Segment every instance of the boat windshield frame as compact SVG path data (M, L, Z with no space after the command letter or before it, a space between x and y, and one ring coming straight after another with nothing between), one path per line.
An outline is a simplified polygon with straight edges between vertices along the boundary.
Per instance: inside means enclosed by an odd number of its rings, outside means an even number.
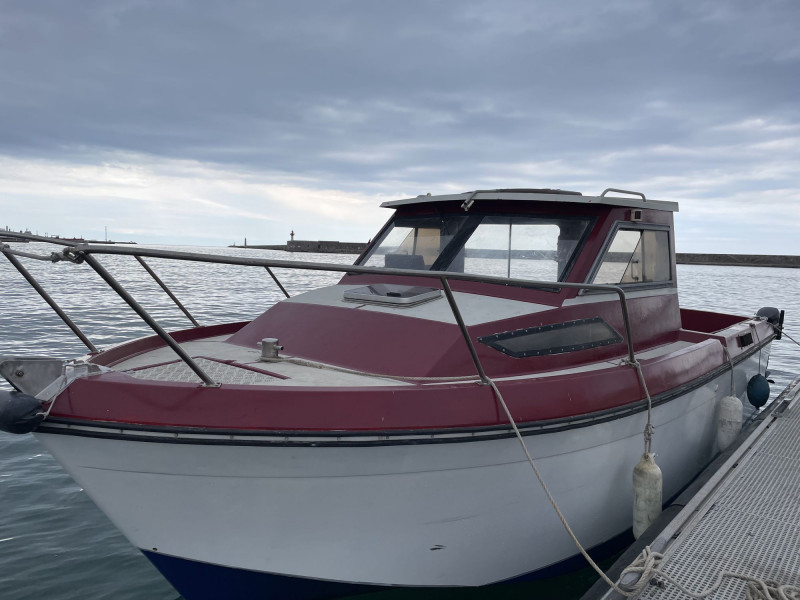
M559 226L558 243L556 247L543 250L531 249L532 253L540 252L553 253L549 256L556 264L556 277L530 277L561 282L566 281L598 218L590 215L512 213L497 211L471 211L459 213L440 212L420 214L409 214L397 213L387 222L369 248L354 264L361 266L371 266L377 268L400 268L424 271L439 271L457 273L471 273L465 267L465 256L469 249L467 245L481 225L508 225L508 248L487 250L508 263L507 276L512 279L511 265L516 253L517 261L531 256L524 256L525 250L513 247L512 232L515 226ZM409 243L413 245L413 251L407 254L388 251ZM392 240L392 235L403 229L408 230L399 243L396 235ZM383 264L374 264L374 258L385 256ZM565 229L571 230L567 237ZM387 259L391 255L392 265ZM562 243L562 231L565 235Z

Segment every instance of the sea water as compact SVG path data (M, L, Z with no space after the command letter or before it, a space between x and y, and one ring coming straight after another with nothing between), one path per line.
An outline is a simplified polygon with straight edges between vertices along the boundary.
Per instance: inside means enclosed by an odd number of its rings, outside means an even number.
M177 600L179 594L121 534L31 435L16 436L0 432L0 598L12 600L45 599ZM201 264L147 259L149 263L202 325L252 319L283 296L264 268ZM786 309L786 332L800 341L800 270L680 265L677 269L682 307L751 315L764 305ZM86 264L51 263L20 259L98 348L152 332ZM72 359L87 350L7 261L0 260L0 355L38 355ZM372 599L475 600L488 597L509 600L519 598L578 598L596 577L585 569L548 582L510 585L488 592L484 589L394 590L368 596ZM104 256L99 259L167 330L190 327L190 323L132 257ZM800 349L787 338L774 343L770 363L773 398L800 372ZM238 256L350 264L354 255L294 255L262 249L170 248ZM291 295L338 281L339 273L274 270ZM12 244L13 248L44 255L59 248L37 244Z

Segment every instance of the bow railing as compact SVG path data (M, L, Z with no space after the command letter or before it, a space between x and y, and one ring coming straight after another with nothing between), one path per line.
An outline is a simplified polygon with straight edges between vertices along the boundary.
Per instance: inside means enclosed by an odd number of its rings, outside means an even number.
M179 357L208 387L218 385L186 352L173 338L133 297L117 279L101 264L96 255L133 256L192 323L196 327L200 325L143 258L149 258L254 267L265 269L285 296L290 296L272 269L320 271L348 274L378 275L386 277L410 277L437 280L441 285L455 320L465 341L478 375L483 383L489 382L450 285L450 281L467 281L495 285L550 290L567 288L616 294L620 304L629 360L635 363L635 358L625 291L619 286L582 283L543 281L453 272L390 268L232 256L128 246L82 243L76 245L74 241L3 231L5 238L51 243L64 246L64 250L46 255L39 255L14 249L4 243L0 245L0 251L93 354L100 352L20 262L17 257L56 262L87 263Z

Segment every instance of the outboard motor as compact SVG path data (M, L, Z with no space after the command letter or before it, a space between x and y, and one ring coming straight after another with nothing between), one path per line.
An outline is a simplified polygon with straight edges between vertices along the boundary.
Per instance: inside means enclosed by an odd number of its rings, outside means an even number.
M763 307L757 311L756 316L765 319L775 327L776 335L775 339L779 341L782 337L782 329L785 315L785 311L772 307Z
M41 402L36 398L18 391L0 390L0 430L10 433L19 434L29 433L35 430L44 419L45 415Z
M35 397L63 374L64 361L43 357L21 357L7 356L0 358L0 374L14 387L15 391L0 390L0 430L17 434L31 433L43 421L46 415L42 401Z

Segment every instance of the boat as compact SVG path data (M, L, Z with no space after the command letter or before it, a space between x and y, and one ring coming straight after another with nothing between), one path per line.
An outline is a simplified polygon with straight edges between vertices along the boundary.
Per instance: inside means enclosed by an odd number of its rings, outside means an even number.
M766 306L753 317L679 307L673 217L677 204L614 188L595 196L551 189L501 189L409 198L383 203L394 213L353 266L63 242L49 259L81 264L96 271L154 331L153 335L99 350L41 288L37 289L88 347L88 354L70 361L38 356L0 356L0 372L16 390L0 393L0 428L35 436L122 532L188 600L225 598L315 600L399 587L485 586L545 577L574 564L578 551L529 466L535 464L553 499L584 548L599 548L630 533L634 490L631 473L643 455L655 455L662 474L663 500L673 497L729 442L720 441L767 400L769 345L780 336L783 312ZM286 297L253 320L200 326L144 260L150 258L266 268ZM168 333L101 264L103 255L135 257L194 322L190 328ZM341 272L339 283L290 297L274 272L275 268ZM8 245L0 250L29 281L36 282Z

